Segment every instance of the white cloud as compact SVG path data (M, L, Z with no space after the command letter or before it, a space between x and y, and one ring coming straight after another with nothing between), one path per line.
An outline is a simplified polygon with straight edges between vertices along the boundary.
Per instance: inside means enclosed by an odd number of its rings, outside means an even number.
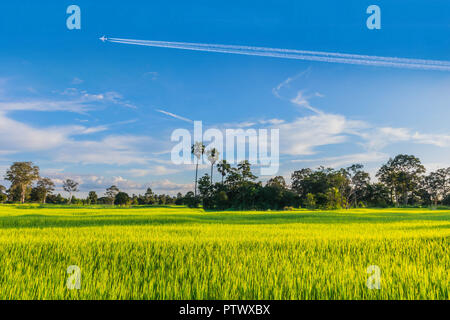
M189 191L193 191L194 185L191 183L186 184L178 183L173 182L167 179L163 179L165 180L156 181L149 183L149 185L152 189L154 192L171 194L173 195L179 192L183 193L184 194Z
M142 177L151 175L156 176L166 175L173 174L177 173L181 171L181 168L176 169L174 168L168 168L167 166L159 165L154 165L147 169L132 169L128 171L129 174L135 177Z
M315 147L333 144L339 144L348 141L349 136L355 134L352 132L360 130L366 127L365 122L349 120L341 115L326 114L322 114L306 117L296 119L292 122L281 124L275 127L280 130L280 153L291 155L310 155L316 153Z
M109 135L97 141L88 140L82 141L69 140L54 152L54 161L69 163L94 164L125 165L130 164L147 164L150 159L144 150L148 150L152 145L153 139L146 137L129 135L125 136L113 135Z
M361 134L362 137L367 140L366 146L369 149L379 150L391 144L402 142L409 142L419 144L433 145L439 147L450 147L450 135L446 134L426 134L418 132L412 132L410 129L404 128L380 127Z
M14 120L7 117L2 113L0 111L0 143L2 151L11 153L29 151L37 151L53 149L61 146L65 144L69 141L69 137L79 135L84 135L105 130L103 126L95 127L73 126L64 126L41 128L36 128Z

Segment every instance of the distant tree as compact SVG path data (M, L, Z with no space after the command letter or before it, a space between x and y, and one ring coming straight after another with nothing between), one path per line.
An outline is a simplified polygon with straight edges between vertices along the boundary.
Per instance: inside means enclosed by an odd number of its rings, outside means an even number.
M252 181L258 178L251 172L251 168L250 164L248 160L243 160L245 161L241 161L238 165L238 169L240 172L243 180L246 181Z
M316 202L314 194L310 193L308 193L306 197L306 202L305 200L306 207L310 209L314 209L316 206Z
M146 191L144 197L145 195L145 204L154 204L155 202L155 195L150 187L148 187Z
M40 194L42 194L42 203L46 204L47 195L52 193L54 190L55 185L53 181L49 178L40 178L37 183L37 190L38 188Z
M445 198L450 188L450 167L445 169L439 169L436 171L432 172L424 178L424 186L435 206L437 206L438 201Z
M331 187L326 194L327 196L327 209L341 209L343 206L342 202L342 198L338 188L334 187Z
M200 196L204 199L209 197L210 196L212 191L211 186L212 188L211 181L211 180L208 174L206 174L198 180L198 188Z
M311 177L313 175L313 171L309 168L303 168L305 169L298 170L293 172L291 176L292 185L292 189L298 193L302 198L305 198L308 193L313 193L309 184L308 181Z
M386 207L393 204L390 190L385 184L381 183L375 183L373 184L369 184L367 188L367 192L364 198L364 202L365 200L370 206L379 207Z
M393 159L389 159L387 163L380 168L376 175L380 181L390 188L392 197L394 203L398 204L401 197L403 198L403 204L407 206L409 194L417 188L421 182L422 176L425 170L419 159L412 155L399 154Z
M195 198L197 195L197 186L198 168L199 162L203 155L205 151L205 145L201 142L196 142L192 145L191 149L191 153L197 158L196 165L195 184L194 193Z
M137 205L139 204L138 197L137 195L133 194L131 198L131 204L133 205Z
M120 192L120 191L117 186L113 185L112 186L106 189L106 194L105 192L106 197L110 200L111 205L113 205L114 204L116 195Z
M47 197L47 203L56 204L63 204L67 202L61 195L62 194L53 195L55 194L49 194Z
M316 201L318 207L327 207L327 194L330 188L336 187L337 182L341 179L336 179L338 176L332 168L319 167L317 170L314 170L307 168L296 171L291 175L291 187L299 196L302 202L305 203L307 194L311 193L315 195Z
M211 164L211 186L213 183L213 170L214 164L218 161L220 152L215 148L212 148L207 151L207 156L208 160Z
M71 204L72 200L72 197L73 193L78 191L78 189L79 183L71 179L66 179L63 183L63 188L67 193L68 191L69 195L68 204Z
M24 204L25 200L27 189L33 182L39 178L39 166L34 166L32 162L14 162L11 166L6 172L5 179L10 181L12 186L13 187L9 189L15 189L17 188L20 192L20 201Z
M364 165L360 164L354 164L346 168L340 169L339 171L332 173L334 183L333 186L337 187L342 197L341 203L344 204L345 202L347 210L353 203L354 208L358 206L360 199L364 198L365 193L367 192L367 188L370 182L370 175L362 170Z
M188 191L190 192L187 192L184 198L184 201L187 206L191 208L198 208L201 202L200 198L196 196L195 195L192 191Z
M117 205L123 206L124 205L129 205L131 201L129 200L131 200L128 194L124 192L118 192L116 196L115 197L114 203Z
M351 191L349 202L353 200L354 207L357 207L360 201L366 197L368 191L368 187L370 184L370 176L368 172L363 171L364 166L361 164L355 164L347 168L347 172L349 173L348 177L350 181L350 185Z
M449 195L448 193L444 199L443 198L442 204L446 206L450 206L450 192Z
M5 187L2 185L0 185L0 203L4 203L7 199L6 191L6 187Z
M178 191L175 201L175 205L183 205L184 201L183 203L183 195L179 192Z
M266 184L267 186L276 187L283 189L286 189L287 187L284 177L280 176L276 176L268 180Z
M228 173L231 167L227 162L225 159L222 159L217 165L217 169L220 174L221 174L222 178L222 186L224 183L224 178Z
M88 200L90 204L97 204L98 198L98 197L95 191L90 191L88 195Z

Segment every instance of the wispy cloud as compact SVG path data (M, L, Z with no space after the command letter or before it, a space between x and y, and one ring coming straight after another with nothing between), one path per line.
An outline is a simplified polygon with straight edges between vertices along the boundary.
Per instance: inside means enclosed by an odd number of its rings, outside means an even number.
M181 116L164 110L158 109L154 110L158 112L174 118L180 120L191 123L194 121L187 118Z
M35 111L48 112L61 111L85 114L90 111L98 109L99 106L105 107L109 104L117 105L128 108L136 109L136 106L127 100L120 94L114 91L110 91L103 93L90 93L84 90L79 90L76 88L68 88L61 92L54 92L56 96L50 99L35 98L21 99L3 99L7 101L0 102L0 111Z
M309 101L309 97L305 95L303 91L298 91L296 97L289 101L296 105L307 109L317 114L321 114L323 112L316 108L312 107Z
M146 72L142 75L145 77L147 77L151 79L152 80L157 80L158 76L159 76L158 72Z
M329 157L310 159L302 159L292 160L292 162L297 163L314 163L318 165L323 165L329 167L335 168L356 163L364 163L377 162L384 161L390 157L385 153L379 152L366 152L362 153L349 154L341 156Z
M72 84L76 85L80 84L84 82L83 80L77 77L74 77L71 82Z

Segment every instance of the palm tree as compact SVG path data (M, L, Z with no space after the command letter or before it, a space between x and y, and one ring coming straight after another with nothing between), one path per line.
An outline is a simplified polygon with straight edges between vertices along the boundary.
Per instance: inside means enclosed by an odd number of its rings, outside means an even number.
M194 196L196 197L197 193L197 183L198 171L198 167L199 161L203 155L205 151L205 145L201 142L196 142L192 145L191 150L191 152L197 159L196 167L195 184Z
M219 158L219 152L216 148L212 148L207 151L208 160L210 161L211 165L211 186L213 183L213 168L215 163Z
M221 173L222 177L222 186L224 182L224 177L229 171L231 167L224 158L223 160L218 163L217 168L218 172Z

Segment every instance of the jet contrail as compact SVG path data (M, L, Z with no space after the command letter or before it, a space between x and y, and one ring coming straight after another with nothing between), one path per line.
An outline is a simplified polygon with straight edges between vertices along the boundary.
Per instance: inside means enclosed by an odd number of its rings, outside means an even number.
M290 59L325 62L336 63L360 65L390 67L412 69L450 71L450 61L445 61L388 57L338 53L274 48L231 45L195 43L159 41L114 38L106 38L104 35L100 40L115 43L157 47L172 48L176 49L225 53L247 55L272 57Z

